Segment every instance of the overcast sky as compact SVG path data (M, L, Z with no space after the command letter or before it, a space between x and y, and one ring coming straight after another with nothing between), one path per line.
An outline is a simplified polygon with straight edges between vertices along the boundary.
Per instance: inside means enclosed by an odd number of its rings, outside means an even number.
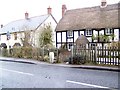
M24 13L27 11L29 13L29 17L37 16L45 14L47 14L47 8L50 6L52 9L52 13L54 17L55 17L58 22L61 17L61 10L62 4L66 4L68 10L71 9L81 8L86 7L96 6L100 5L101 0L0 0L0 24L3 24L4 25L12 21L18 20L20 19L24 19ZM120 0L107 0L107 3L110 4L118 3Z

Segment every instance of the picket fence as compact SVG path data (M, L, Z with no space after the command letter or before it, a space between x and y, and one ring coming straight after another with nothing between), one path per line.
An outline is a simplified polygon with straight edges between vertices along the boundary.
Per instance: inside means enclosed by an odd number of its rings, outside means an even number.
M120 65L120 48L116 47L104 47L92 46L94 47L84 48L82 47L78 48L74 48L72 52L73 52L73 55L81 55L86 57L86 60L89 60L95 63L102 64L117 65L117 66Z

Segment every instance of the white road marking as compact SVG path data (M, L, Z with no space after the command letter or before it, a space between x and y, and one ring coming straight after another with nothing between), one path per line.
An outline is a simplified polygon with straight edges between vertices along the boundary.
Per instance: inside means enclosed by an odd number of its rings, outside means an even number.
M110 88L108 87L107 87L95 85L84 83L78 82L67 80L66 81L66 82L71 83L78 84L82 85L87 86L98 88Z
M1 68L0 69L3 70L16 73L23 74L27 75L34 76L33 74L29 73L22 72L18 71L12 70Z

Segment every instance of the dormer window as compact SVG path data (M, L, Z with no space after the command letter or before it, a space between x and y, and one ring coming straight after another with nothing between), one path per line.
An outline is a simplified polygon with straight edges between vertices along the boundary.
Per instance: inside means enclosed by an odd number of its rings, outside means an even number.
M110 35L113 34L113 29L107 28L109 29L105 29L105 31L106 35Z
M92 30L88 29L86 31L86 36L92 36Z
M73 37L73 31L71 30L69 31L67 31L67 37Z

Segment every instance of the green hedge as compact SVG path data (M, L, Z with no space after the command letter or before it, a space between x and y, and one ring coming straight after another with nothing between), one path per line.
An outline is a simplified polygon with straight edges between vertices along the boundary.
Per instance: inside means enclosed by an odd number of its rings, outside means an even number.
M9 49L9 53L8 55L8 50L7 49L3 49L2 51L2 55L4 56L8 56L18 58L27 58L34 59L42 61L48 61L49 63L49 52L54 52L55 58L58 59L58 53L57 49L51 49L47 50L49 49L44 49L44 50L41 48L26 47L16 47Z
M32 58L32 48L30 47L23 47L19 48L12 48L10 54L10 56L21 58Z

